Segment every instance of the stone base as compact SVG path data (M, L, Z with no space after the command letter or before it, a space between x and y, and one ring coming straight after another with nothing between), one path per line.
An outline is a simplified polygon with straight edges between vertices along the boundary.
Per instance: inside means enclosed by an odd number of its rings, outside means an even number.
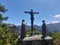
M36 36L26 37L20 41L22 42L18 43L21 45L53 45L53 39L51 37L47 36L46 36L44 41L41 37L43 36L39 35L34 35Z

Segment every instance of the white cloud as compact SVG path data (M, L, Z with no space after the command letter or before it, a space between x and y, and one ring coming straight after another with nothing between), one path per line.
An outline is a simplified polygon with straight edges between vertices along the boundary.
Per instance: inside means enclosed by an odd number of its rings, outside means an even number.
M58 14L53 17L55 18L60 18L60 14Z
M52 21L51 23L55 24L53 23L59 23L59 21Z

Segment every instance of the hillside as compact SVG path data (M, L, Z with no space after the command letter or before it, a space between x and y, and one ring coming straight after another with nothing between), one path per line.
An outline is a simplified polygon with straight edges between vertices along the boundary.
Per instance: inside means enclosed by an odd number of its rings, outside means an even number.
M56 23L54 24L48 24L47 27L47 31L52 32L60 32L60 23Z
M60 32L60 23L56 23L54 24L48 24L46 25L47 31L48 32ZM34 24L34 29L35 29L41 32L41 26L35 25ZM26 26L26 30L32 29L31 28L31 27L27 25ZM19 28L19 32L20 34L21 26L17 26Z

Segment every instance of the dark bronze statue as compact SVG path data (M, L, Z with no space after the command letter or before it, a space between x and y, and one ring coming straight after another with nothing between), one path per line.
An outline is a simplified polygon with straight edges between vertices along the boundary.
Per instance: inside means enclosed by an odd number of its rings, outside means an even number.
M25 24L25 20L22 20L21 31L21 38L24 38L26 35L26 29Z
M22 20L21 30L21 34L17 42L17 45L23 45L22 39L23 40L25 38L26 34L26 29L25 24L25 20Z
M33 12L32 8L30 13L30 11L25 11L25 13L29 13L31 16L31 37L33 34L33 28L34 18L34 14L40 14L37 12Z
M44 20L41 22L43 22L42 27L42 36L43 34L42 38L44 39L46 36L46 25Z

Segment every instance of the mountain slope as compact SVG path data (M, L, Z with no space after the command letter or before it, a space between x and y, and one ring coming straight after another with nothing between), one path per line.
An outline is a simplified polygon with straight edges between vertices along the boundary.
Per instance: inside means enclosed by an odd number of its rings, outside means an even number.
M54 24L47 24L46 27L46 31L49 32L60 32L60 23L56 23ZM35 29L41 32L41 26L35 25L34 24L34 29ZM31 28L31 27L27 25L26 26L26 30L32 29ZM18 26L19 30L20 33L21 27L22 26Z

